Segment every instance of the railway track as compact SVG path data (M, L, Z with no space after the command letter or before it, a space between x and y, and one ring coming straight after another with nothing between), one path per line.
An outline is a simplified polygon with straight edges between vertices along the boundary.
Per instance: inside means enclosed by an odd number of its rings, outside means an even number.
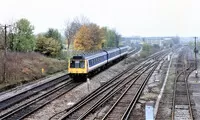
M188 51L187 54L183 53L179 55L179 57L178 62L183 64L179 64L177 67L177 73L178 73L175 80L173 96L172 107L171 119L174 120L178 120L182 119L193 120L193 116L191 103L189 91L188 83L187 81L190 74L194 69L194 63L188 60Z
M128 72L128 69L124 71L120 74L119 74L115 77L109 81L105 83L100 87L98 88L90 94L77 103L72 107L66 110L54 115L51 119L54 118L59 119L59 117L61 117L64 113L65 115L66 111L72 111L72 112L77 110L79 106L83 106L83 105L88 104L86 103L94 99L97 100L98 100L98 98L102 96L99 96L106 93L110 93L106 90L111 90L115 85L115 87L121 84L123 82L121 81L116 81L116 79L118 79L122 77L123 77L125 80L127 76L122 76L126 73L130 75L130 76L134 74L135 73ZM136 72L142 69L142 67L140 66L136 68L135 72ZM147 66L149 64L147 63L143 63ZM129 70L131 69L130 67ZM75 106L77 107L74 107Z
M122 120L128 119L132 110L139 98L146 84L153 73L157 66L155 64L151 69L149 73L146 77L142 82L138 84L134 84L134 82L131 83L121 95L113 105L104 116L102 119L103 120L107 119L114 120L118 119L119 120L121 119Z
M144 66L143 68L139 69L136 70L138 71L136 72L129 73L123 78L119 79L115 79L115 83L110 84L108 88L107 85L101 92L94 97L94 96L89 97L88 99L83 102L81 101L78 105L74 107L66 113L65 114L65 115L60 118L59 119L59 120L70 119L74 119L78 120L83 119L88 115L95 109L96 109L113 97L114 95L118 93L130 83L134 79L138 78L137 72L145 72L144 71L147 66Z
M50 89L49 89L43 93L33 99L32 99L29 101L25 102L17 107L16 107L1 114L0 119L3 120L14 120L18 119L18 120L22 119L36 111L50 102L56 99L64 94L65 94L72 89L77 86L81 84L82 83L75 83L71 80L67 80L69 81L65 81L59 85L56 86Z
M87 116L89 116L89 114L100 107L106 102L111 99L117 94L119 94L119 92L126 91L125 87L126 88L129 86L133 86L134 83L139 85L140 84L144 83L140 91L142 91L144 86L145 86L145 82L137 81L143 73L150 69L154 69L154 68L159 62L160 61L152 60L148 59L143 65L138 66L135 70L131 72L131 67L114 78L106 83L95 91L90 94L86 97L77 103L72 107L53 116L49 119L57 119L61 120L66 119L76 119L80 120L83 119L87 119ZM160 53L151 58L151 59L160 58L160 56L164 53ZM152 74L150 71L147 76L147 78L151 76L150 74ZM135 96L139 97L139 94ZM149 70L152 71L154 70Z
M82 83L74 83L70 80L66 80L69 79L68 75L64 75L56 79L38 86L23 92L17 95L4 100L0 102L0 111L1 109L0 115L0 119L4 120L5 119L11 120L22 119L26 117L36 111L50 102L61 96L69 91L75 87L81 84ZM162 52L158 54L156 54L148 58L148 62L144 62L146 60L143 60L144 64L144 66L150 65L148 64L149 60L153 58L158 57ZM113 81L117 78L118 78L124 75L122 74L120 74L114 78L113 77ZM129 72L127 71L133 68L131 67L129 67L128 69L124 71L124 73ZM103 85L104 86L109 85L112 81L110 81ZM142 68L141 66L136 69L141 70ZM108 89L112 87L110 86L109 86ZM118 83L116 82L115 82L116 84ZM35 96L37 97L32 97ZM21 105L16 105L19 104ZM9 108L8 110L6 109Z
M63 75L65 76L62 76L58 78L56 78L56 79L40 85L31 89L25 91L21 93L6 99L2 101L0 101L0 111L1 111L7 108L12 106L13 105L18 103L30 97L39 93L40 92L48 89L55 85L60 83L66 80L67 79L69 79L69 76L67 75Z

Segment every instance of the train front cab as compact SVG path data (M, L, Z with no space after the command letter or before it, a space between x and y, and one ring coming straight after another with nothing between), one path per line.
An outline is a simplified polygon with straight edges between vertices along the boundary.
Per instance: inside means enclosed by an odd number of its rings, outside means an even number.
M83 59L75 59L73 58L69 60L68 68L68 72L71 78L72 78L76 81L85 81L87 76L87 61Z

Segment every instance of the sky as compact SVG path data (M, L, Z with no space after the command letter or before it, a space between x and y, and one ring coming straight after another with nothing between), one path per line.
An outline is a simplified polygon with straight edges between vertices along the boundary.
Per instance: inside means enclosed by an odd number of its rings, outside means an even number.
M87 17L89 21L97 24L102 27L102 26L106 26L112 29L114 29L123 36L176 36L174 35L183 36L200 36L200 0L0 0L1 5L0 10L0 24L9 24L21 18L27 18L35 28L34 32L35 34L47 31L48 28L55 28L62 32L63 32L67 21L72 20L76 17L83 16Z

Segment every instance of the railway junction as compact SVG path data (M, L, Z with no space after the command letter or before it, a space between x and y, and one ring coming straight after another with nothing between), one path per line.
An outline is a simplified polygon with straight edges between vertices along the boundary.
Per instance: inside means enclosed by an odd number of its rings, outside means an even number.
M19 87L9 91L6 91L0 94L0 119L5 120L14 120L18 119L33 120L41 119L42 120L80 120L84 119L91 120L142 120L150 116L157 120L198 120L200 115L200 104L199 100L200 92L198 88L200 87L199 78L195 76L195 63L193 50L186 46L179 46L178 49L165 49L154 54L144 59L137 59L137 57L140 53L140 49L135 50L125 59L94 76L86 82L75 82L66 74L61 73L47 79L30 84ZM153 111L147 112L147 105L151 105Z

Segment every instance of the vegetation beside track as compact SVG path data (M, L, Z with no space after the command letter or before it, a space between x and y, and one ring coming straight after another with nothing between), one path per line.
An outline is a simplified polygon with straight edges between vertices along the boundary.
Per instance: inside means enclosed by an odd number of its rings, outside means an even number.
M153 45L153 46L146 43L145 42L142 46L142 50L140 54L140 57L143 58L144 58L154 53L159 51L160 50L161 50L159 46L157 45Z
M6 81L1 80L3 79L1 75L0 78L0 91L8 89L16 86L22 84L32 81L33 81L46 76L57 72L62 71L67 69L67 62L64 60L60 60L52 58L44 57L46 56L39 54L41 53L31 52L26 53L18 52L9 52L7 53L6 70ZM3 60L2 53L0 50L0 62L0 68L4 67L3 66ZM2 76L3 72L3 69L0 69L0 73ZM42 74L42 69L44 69L43 73Z

